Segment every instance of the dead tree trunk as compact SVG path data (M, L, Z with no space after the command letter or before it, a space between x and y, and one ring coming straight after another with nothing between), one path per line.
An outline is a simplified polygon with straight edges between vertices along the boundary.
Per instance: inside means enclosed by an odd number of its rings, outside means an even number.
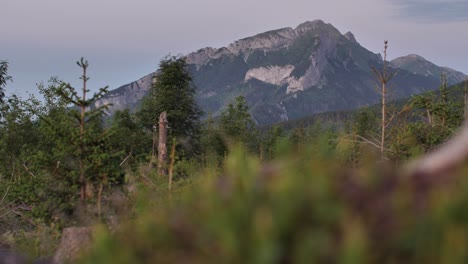
M84 144L85 122L86 104L81 104L80 107L80 141L79 145L80 151L80 158L79 162L80 174L79 180L80 184L80 197L81 201L84 201L86 197L86 191L87 183L85 175L85 169L83 153L84 151ZM83 79L82 99L84 103L86 101L87 83L88 79L87 74L88 62L82 60L78 64L83 70L82 81Z
M385 145L386 127L386 96L387 92L386 87L386 82L382 82L382 98L381 103L382 101L381 109L382 107L381 131L381 142L380 147L381 155L383 158L384 154ZM385 61L384 60L384 65L385 65ZM385 66L384 67L385 70Z
M168 127L167 114L166 112L162 112L159 117L159 131L158 152L158 173L161 175L167 175L167 133Z
M389 73L387 67L387 56L388 42L386 39L384 42L384 51L383 66L382 70L378 70L373 67L372 69L381 85L380 89L381 99L381 109L382 113L381 126L381 131L380 148L381 156L384 157L385 146L386 130L387 127L390 123L393 118L387 121L387 84L395 75L395 73Z

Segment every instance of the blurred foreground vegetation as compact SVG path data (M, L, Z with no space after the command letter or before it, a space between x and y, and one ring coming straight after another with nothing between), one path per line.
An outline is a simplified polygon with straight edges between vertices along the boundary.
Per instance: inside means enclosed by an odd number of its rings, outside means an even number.
M175 189L169 193L161 179L155 179L155 185L143 185L134 199L133 215L115 234L102 225L98 227L97 241L83 263L217 263L221 260L227 263L464 263L468 258L468 178L468 166L458 172L456 180L424 191L390 164L375 165L376 161L370 155L361 168L354 170L343 167L325 138L321 138L298 149L284 143L277 146L277 158L263 164L243 148L238 146L228 155L222 168L210 167L201 169L188 179L178 181Z

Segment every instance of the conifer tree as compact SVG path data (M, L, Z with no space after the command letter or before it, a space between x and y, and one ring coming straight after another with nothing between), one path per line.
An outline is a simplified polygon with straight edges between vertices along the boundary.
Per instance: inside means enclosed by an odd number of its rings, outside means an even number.
M182 155L198 152L199 148L200 118L203 113L195 101L195 88L192 82L192 77L189 71L185 58L179 57L168 57L160 61L159 69L154 78L153 85L150 90L148 95L144 98L141 109L137 114L143 126L153 134L152 155L150 163L150 167L156 156L156 145L170 145L165 142L158 142L159 116L166 111L167 129L167 135L166 139L173 144L180 144L184 151ZM165 167L161 163L159 166Z
M7 81L11 81L11 77L7 74L8 66L8 62L6 61L0 60L0 103L3 103L3 100L5 96L5 92L4 87L6 85Z
M166 110L169 126L169 136L179 138L193 137L199 132L200 126L200 118L203 113L195 101L195 88L192 82L192 77L188 70L187 64L184 58L178 57L168 57L160 61L159 69L155 77L155 81L148 94L145 98L141 109L139 112L139 116L142 123L147 129L152 129L154 125L158 123L159 115Z
M87 61L82 58L76 64L82 69L83 73L81 77L82 83L81 96L74 87L67 83L63 83L54 90L60 100L73 107L67 112L70 129L68 134L70 138L67 139L72 146L73 150L72 156L76 157L78 162L79 172L80 199L83 201L86 197L86 185L97 175L93 175L96 167L106 168L102 166L109 157L104 148L104 142L109 137L109 133L102 128L102 118L109 105L103 105L94 109L91 108L91 104L95 101L101 99L108 91L108 86L101 89L88 99L86 94L90 91L87 87L88 78L87 71L89 65ZM48 123L54 125L56 129L65 124L55 124L53 120L47 120L47 116L42 118ZM100 174L104 175L102 170Z
M232 140L243 143L252 151L257 151L258 143L258 138L257 131L255 127L255 123L252 118L249 111L249 107L246 100L243 96L236 97L234 102L229 104L225 110L221 113L220 122L220 126L221 130L228 140Z

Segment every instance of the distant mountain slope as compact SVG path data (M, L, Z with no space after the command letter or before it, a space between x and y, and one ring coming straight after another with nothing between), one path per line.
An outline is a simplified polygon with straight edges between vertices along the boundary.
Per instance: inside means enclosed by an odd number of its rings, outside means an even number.
M337 111L319 113L297 119L286 121L264 126L261 128L265 131L274 125L279 126L287 132L299 127L305 128L319 123L322 127L338 129L343 128L344 124L353 119L355 114L364 109L363 107L359 109L356 109ZM449 102L454 103L456 107L463 108L464 102L464 91L465 83L461 82L447 88L448 98ZM410 98L402 98L397 100L388 102L388 104L397 109L401 109L410 104ZM381 108L381 103L376 104L365 107L375 113L376 116L380 116ZM433 91L428 91L421 94L422 95L440 97L440 90Z
M111 113L128 108L133 111L138 107L140 103L143 98L147 93L152 84L154 72L143 77L138 80L122 86L116 89L111 91L103 98L95 103L95 107L105 104L113 104L109 109Z
M428 61L419 55L413 54L397 58L391 61L390 64L392 67L401 69L406 70L415 74L422 75L428 77L432 77L438 80L440 80L442 74L445 74L447 76L449 83L454 84L463 81L465 76L462 72L459 72L447 67L440 67Z
M255 119L260 125L300 118L316 113L352 109L377 103L379 99L376 80L371 71L371 66L382 67L382 59L379 54L375 54L362 47L351 32L342 35L336 28L319 20L304 23L295 28L286 28L270 31L236 41L226 47L201 49L186 56L197 90L197 100L205 112L217 115L227 103L231 102L236 96L245 95ZM392 98L399 98L437 88L440 82L436 75L443 70L449 75L449 83L459 82L462 74L447 68L442 68L430 63L413 63L411 57L393 60L390 64L398 73L390 85ZM97 103L113 103L112 111L126 107L134 109L149 88L154 72L137 81L121 87L111 93L108 97Z

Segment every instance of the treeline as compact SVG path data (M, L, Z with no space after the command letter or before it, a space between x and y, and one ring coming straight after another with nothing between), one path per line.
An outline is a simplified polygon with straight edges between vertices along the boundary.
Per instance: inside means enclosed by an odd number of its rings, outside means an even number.
M174 181L184 186L207 171L213 177L231 173L242 178L233 180L232 184L252 184L255 171L263 169L258 163L272 166L274 171L284 159L288 168L305 177L309 168L304 164L297 165L292 157L304 161L317 156L315 171L331 162L345 168L366 168L369 156L378 156L381 161L399 163L422 154L434 148L451 136L466 116L467 83L449 89L443 76L439 91L414 96L405 102L388 103L386 110L388 118L385 124L386 133L382 135L382 110L380 106L368 107L356 111L320 114L311 118L263 127L256 126L244 97L237 97L216 117L202 111L195 102L195 89L184 58L168 57L161 61L153 86L139 109L133 113L127 110L117 112L110 118L106 116L106 104L94 109L91 105L107 93L107 86L89 97L87 63L83 58L77 63L82 71L82 87L76 88L56 77L38 87L42 100L33 96L24 100L14 95L5 98L4 90L9 80L7 62L0 62L1 113L0 126L0 186L1 202L0 233L37 230L38 225L53 226L52 231L74 225L84 225L96 222L110 223L115 215L137 214L141 197L131 194L134 186L160 186L152 190L168 199L161 190L168 178L158 175L157 165L170 170ZM167 113L167 149L171 151L163 165L157 162L159 116L163 112ZM118 214L115 204L116 194L132 205ZM272 190L267 192L264 198L269 207L270 196L276 193ZM303 202L299 196L295 209L298 215ZM244 192L241 185L234 187L235 194ZM253 177L246 180L236 168ZM283 194L285 198L295 192L288 188ZM324 201L324 205L338 206L335 201ZM330 188L325 198L335 196ZM260 204L254 204L251 210L257 210ZM301 178L303 183L311 183L307 178ZM336 167L323 169L331 173ZM255 161L245 160L241 153ZM206 185L215 189L215 182ZM216 192L213 199L224 194ZM290 182L292 187L305 191ZM253 190L247 194L255 196ZM312 198L303 193L305 199ZM319 217L327 217L327 212ZM240 148L246 151L233 151ZM219 209L221 205L212 207Z
M102 196L109 190L124 186L129 175L143 168L148 175L155 173L157 150L158 117L161 112L166 111L168 120L168 148L175 146L174 168L175 180L188 176L190 170L211 164L220 165L234 142L244 142L252 152L270 153L276 138L282 133L276 130L266 133L260 133L252 119L245 99L240 97L227 107L217 119L209 117L201 121L203 113L194 102L195 91L184 58L169 57L161 61L157 80L139 110L133 114L128 110L116 112L110 119L106 114L107 104L96 108L90 106L108 92L107 86L91 96L87 83L89 78L87 74L88 62L82 58L78 63L82 73L82 87L76 88L57 78L53 78L46 84L37 85L41 99L32 96L24 100L15 95L4 97L3 92L7 82L11 80L7 73L7 62L2 62L1 82L2 96L0 128L0 177L1 181L0 190L6 201L11 202L5 210L15 219L19 216L9 209L19 207L16 212L26 216L23 220L39 221L49 223L54 221L61 226L72 225L76 213L83 214L83 210L91 208L85 217L94 218L100 217ZM8 229L8 225L2 225L3 231ZM4 216L0 221L8 221Z
M92 96L88 96L87 77L88 62L82 59L77 63L82 71L82 87L78 89L54 77L48 83L37 86L43 99L33 97L23 100L14 95L7 98L1 105L0 146L2 191L10 201L29 206L32 216L49 220L58 211L69 214L73 212L78 200L84 201L96 196L95 202L99 204L103 190L125 184L125 176L128 171L135 171L144 166L151 168L156 166L158 122L159 114L166 110L169 124L168 147L175 146L174 169L175 179L188 176L190 168L222 164L231 146L241 143L253 154L265 161L272 159L278 142L289 142L299 146L326 134L330 147L339 149L343 159L354 165L358 164L363 151L373 151L378 148L381 131L380 124L380 107L369 107L355 111L319 114L311 118L264 127L258 127L250 115L245 97L238 97L216 118L202 112L194 101L195 91L184 58L169 57L161 61L156 80L140 109L133 114L127 110L117 112L109 119L106 115L106 105L91 109L91 104L108 93L107 86ZM402 160L427 152L447 139L462 122L465 104L460 95L463 88L448 88L443 78L440 91L414 96L404 103L389 104L392 121L386 134L385 159ZM7 62L2 62L1 83L2 91L10 78L7 74ZM202 121L203 113L207 117Z

